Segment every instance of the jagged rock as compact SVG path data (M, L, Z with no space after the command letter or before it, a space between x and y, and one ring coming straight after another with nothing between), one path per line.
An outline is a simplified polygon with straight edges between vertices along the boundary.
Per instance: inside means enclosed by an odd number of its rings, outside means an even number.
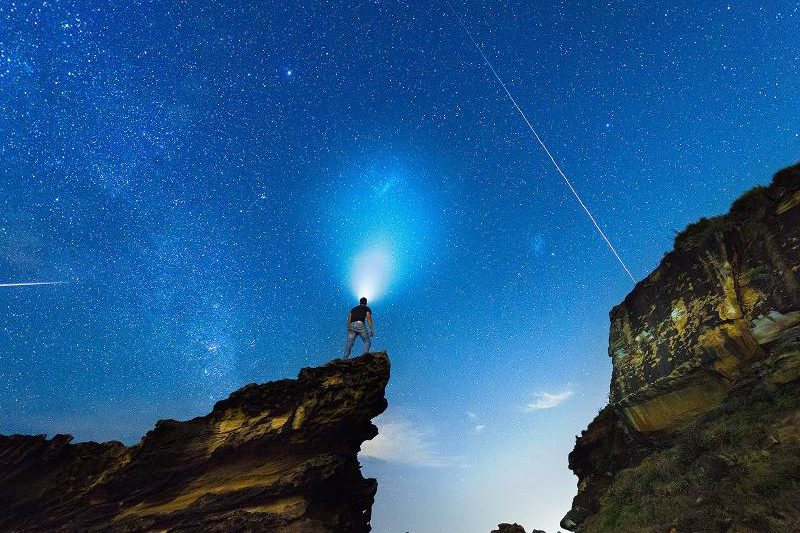
M667 431L719 405L734 384L752 375L756 362L769 362L767 373L775 382L787 382L800 377L800 344L798 332L800 322L800 172L799 165L777 173L770 188L756 188L735 202L729 214L692 225L676 238L676 249L665 256L658 268L639 284L611 313L609 352L613 365L610 401L639 432L649 433Z
M374 353L346 361L336 360L322 367L302 369L297 380L285 380L259 385L248 385L216 404L210 414L184 422L163 420L137 444L128 448L118 442L71 444L72 436L0 436L0 530L5 531L244 531L277 531L289 533L368 532L377 481L362 478L356 456L362 443L378 434L371 420L387 408L384 392L389 376L389 360L385 353Z
M526 533L523 527L516 523L512 524L504 523L498 524L498 529L491 532L492 533Z
M612 406L606 406L582 433L575 448L569 455L569 467L581 481L584 488L578 493L573 502L573 511L562 520L561 527L570 529L581 523L588 516L599 509L600 498L613 481L613 474L623 469L636 464L652 450L647 440L629 427L624 418L617 416ZM572 526L564 525L572 522Z
M560 526L568 530L573 531L589 517L593 513L579 506L573 505L572 509L570 509L561 521Z
M516 523L512 524L502 523L498 525L498 530L492 530L492 533L526 533L523 527ZM547 533L544 531L535 529L530 532L533 533Z
M751 396L769 399L773 390L793 391L800 375L800 164L777 173L769 187L758 187L735 202L727 215L701 220L676 237L675 250L666 255L657 269L644 280L610 314L609 354L613 365L609 404L579 437L568 463L579 479L579 489L571 510L561 523L563 528L582 531L581 524L601 508L601 499L617 482L617 474L658 453L663 465L648 465L652 470L668 464L689 463L694 455L703 455L701 462L691 463L694 472L707 472L709 479L721 480L742 470L734 466L749 459L708 455L706 440L716 438L703 430L715 424L724 428L726 419L732 424L744 416L759 419ZM783 442L782 435L790 435L795 403L794 392L784 393L789 399L771 407L773 418L764 422L764 443L792 452L796 437ZM682 493L708 501L704 486L687 486ZM716 527L687 521L690 528ZM635 484L628 473L625 487ZM769 472L769 467L760 466L762 472ZM620 523L613 528L625 531Z

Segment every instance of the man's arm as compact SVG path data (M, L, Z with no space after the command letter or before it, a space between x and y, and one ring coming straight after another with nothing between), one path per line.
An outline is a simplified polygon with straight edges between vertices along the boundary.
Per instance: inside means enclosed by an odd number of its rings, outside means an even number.
M351 322L351 312L348 313L347 323L347 327L349 327Z
M366 314L366 318L370 329L370 336L374 336L374 329L373 320L371 314L372 313L368 311Z

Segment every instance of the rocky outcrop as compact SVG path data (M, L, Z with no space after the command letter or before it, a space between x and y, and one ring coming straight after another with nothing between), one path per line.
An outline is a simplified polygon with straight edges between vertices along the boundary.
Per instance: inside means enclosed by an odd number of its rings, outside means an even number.
M516 523L510 524L502 523L504 524L498 524L497 529L493 529L491 533L525 533L525 528L520 525ZM530 533L546 533L540 529L532 529Z
M619 485L618 472L636 467L657 454L664 460L687 438L687 430L703 436L705 429L728 418L728 425L735 425L740 417L754 415L748 395L763 396L766 389L783 398L781 405L761 404L776 427L763 429L766 434L785 425L797 407L794 385L800 376L800 164L776 174L770 186L757 188L736 201L727 215L701 220L676 237L675 250L610 313L609 353L613 366L609 404L580 436L569 458L570 467L580 479L573 508L562 522L562 527L578 531L586 518L601 510L605 497Z
M525 533L524 528L520 525L516 523L512 524L504 523L498 524L498 529L491 532L492 533ZM530 533L546 533L543 531L534 529Z
M800 319L800 167L794 167L777 174L770 188L757 188L736 202L728 215L698 222L676 238L676 249L665 257L658 268L635 288L621 304L612 310L609 350L613 363L610 403L621 409L635 430L649 433L670 429L691 417L719 405L732 385L751 372L754 363L770 359L774 379L784 383L800 376L795 338Z
M357 456L361 443L378 435L371 419L386 409L384 394L390 367L386 353L374 353L346 361L337 360L319 368L304 368L297 379L243 387L215 405L211 414L184 422L162 420L137 444L129 448L117 442L72 444L69 435L0 437L0 531L189 531L367 532L377 481L362 478Z
M498 530L492 530L492 533L526 533L523 527L516 523L512 524L506 523L502 523L498 525Z

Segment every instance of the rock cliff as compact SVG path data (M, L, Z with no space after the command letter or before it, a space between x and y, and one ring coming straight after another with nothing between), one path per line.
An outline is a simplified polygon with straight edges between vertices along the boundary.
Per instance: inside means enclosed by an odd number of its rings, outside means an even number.
M42 436L0 436L0 531L277 531L291 533L368 532L377 481L362 478L357 456L361 443L378 435L371 419L386 409L384 394L391 366L385 353L374 353L346 361L336 360L322 367L302 369L297 380L285 380L259 385L248 385L216 404L210 414L184 422L161 420L139 443L129 448L117 442L72 444L70 435L57 435L49 440Z
M776 174L770 186L756 188L735 202L727 215L701 220L676 237L675 250L610 313L609 353L613 366L609 403L578 439L568 461L579 480L578 493L561 527L577 531L666 531L673 526L678 530L713 531L777 530L799 531L790 525L800 523L800 385L800 168L799 164Z

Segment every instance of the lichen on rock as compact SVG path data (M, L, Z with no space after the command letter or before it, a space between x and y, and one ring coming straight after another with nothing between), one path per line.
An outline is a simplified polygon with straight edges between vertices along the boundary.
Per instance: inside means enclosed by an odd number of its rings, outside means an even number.
M794 391L791 385L800 378L800 184L800 164L777 173L769 187L758 187L735 202L727 215L701 220L676 237L675 249L666 255L656 270L640 283L610 314L609 354L613 362L609 404L578 439L570 458L570 466L579 478L579 492L562 527L578 531L588 516L601 510L603 499L619 485L620 472L636 468L650 457L676 447L686 436L687 426L726 416L735 425L738 414L726 411L735 397L746 398L750 391L782 387ZM790 396L776 412L787 416L799 407ZM747 401L740 401L740 414L748 412ZM664 524L653 524L657 531Z

